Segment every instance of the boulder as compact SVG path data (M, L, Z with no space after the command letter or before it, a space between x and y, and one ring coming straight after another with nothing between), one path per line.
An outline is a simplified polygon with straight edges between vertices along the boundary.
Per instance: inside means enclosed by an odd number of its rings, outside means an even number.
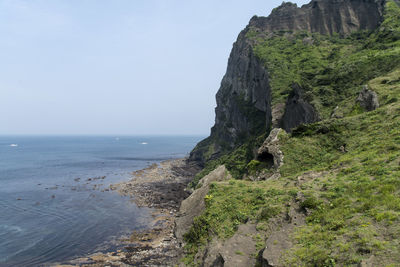
M356 100L356 102L360 104L360 106L367 110L368 111L372 111L378 108L379 108L379 104L378 95L373 91L369 89L368 85L364 85Z

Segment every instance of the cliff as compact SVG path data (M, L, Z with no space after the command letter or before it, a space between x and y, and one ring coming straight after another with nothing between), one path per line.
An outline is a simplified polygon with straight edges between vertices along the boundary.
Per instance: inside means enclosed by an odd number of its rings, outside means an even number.
M191 200L180 208L185 223L180 234L185 251L183 262L191 266L397 266L400 261L400 160L400 8L399 1L343 0L315 0L300 8L293 4L285 3L268 17L253 17L247 27L240 34L232 49L227 70L217 94L216 120L210 136L198 144L191 154L190 159L199 162L204 167L192 182L194 192ZM205 188L201 185L222 168L225 172Z
M265 32L269 33L279 31L298 31L317 32L323 34L332 34L336 33L343 34L349 34L355 31L376 29L381 21L383 13L384 0L314 0L298 9L296 4L288 2L273 10L270 16L266 17L253 17L248 26L255 27Z
M242 144L251 136L257 136L268 131L271 127L272 120L277 120L276 124L284 127L287 131L303 123L315 122L320 117L311 105L303 97L298 101L286 100L287 104L274 112L272 102L270 68L260 57L255 54L254 50L258 42L251 37L270 38L282 32L289 33L304 32L317 33L325 35L340 34L347 35L353 32L364 30L372 30L377 28L382 20L384 0L314 0L300 8L295 4L285 2L279 7L273 10L269 17L253 17L248 25L239 35L237 40L234 44L229 59L226 73L216 96L217 106L215 110L215 124L211 131L210 137L200 143L191 153L190 159L199 162L202 166L209 160L218 158L225 153ZM296 98L300 97L301 88L297 85ZM279 118L272 118L275 113L281 114Z

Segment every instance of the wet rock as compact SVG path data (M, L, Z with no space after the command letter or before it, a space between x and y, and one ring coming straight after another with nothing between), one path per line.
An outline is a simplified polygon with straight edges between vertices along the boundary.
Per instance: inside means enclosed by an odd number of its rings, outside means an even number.
M119 188L115 185L111 185L109 186L111 191L117 190Z
M356 102L360 104L361 107L368 111L372 111L378 108L379 108L379 102L377 94L373 91L369 89L368 85L364 85L361 92L360 92L358 98L357 96Z

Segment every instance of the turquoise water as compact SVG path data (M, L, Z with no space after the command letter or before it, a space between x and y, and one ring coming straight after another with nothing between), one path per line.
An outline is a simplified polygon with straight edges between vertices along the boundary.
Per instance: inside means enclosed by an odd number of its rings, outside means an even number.
M125 197L119 196L116 192L106 191L110 184L128 180L130 176L130 172L167 159L184 157L202 137L185 136L173 137L138 137L86 136L82 137L40 136L29 137L25 136L0 136L0 266L39 266L45 263L63 261L97 251L105 251L113 247L115 239L134 230L146 227L149 217L149 209L139 208Z

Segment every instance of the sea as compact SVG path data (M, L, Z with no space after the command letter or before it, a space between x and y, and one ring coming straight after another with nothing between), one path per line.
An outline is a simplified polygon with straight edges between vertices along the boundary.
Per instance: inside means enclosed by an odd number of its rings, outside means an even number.
M185 157L203 137L199 136L0 136L0 266L47 266L51 263L63 262L97 252L105 252L116 248L120 236L129 235L132 231L146 228L151 216L151 209L137 207L129 197L124 197L110 189L110 185L131 179L131 172L165 160Z

